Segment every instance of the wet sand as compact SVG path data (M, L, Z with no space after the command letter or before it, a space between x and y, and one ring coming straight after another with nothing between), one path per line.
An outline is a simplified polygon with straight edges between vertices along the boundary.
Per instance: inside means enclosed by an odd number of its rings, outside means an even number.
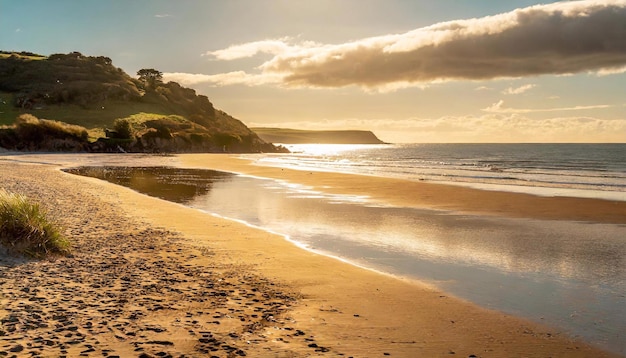
M544 197L521 193L479 190L467 187L389 178L336 173L302 171L255 165L251 165L251 160L217 155L190 155L180 155L183 164L187 166L209 168L289 181L310 186L319 190L341 194L364 195L376 200L396 205L422 208L448 210L480 214L525 218L556 220L566 220L626 224L626 201L614 201L586 198L562 197Z
M1 305L0 354L23 356L196 356L309 357L313 356L378 357L452 356L503 357L608 357L613 355L569 338L550 328L475 306L420 283L395 278L359 268L297 248L279 236L238 223L214 217L180 205L144 196L127 189L94 179L63 174L55 165L17 164L0 160L0 187L24 194L39 202L61 221L74 245L74 256L50 261L34 261L0 266ZM316 173L312 174L252 166L236 158L222 155L185 155L180 157L183 164L287 179L297 183L333 187L324 189L339 192L348 191L344 185L357 177ZM367 193L378 200L391 200L372 183L366 186L354 181L352 193ZM437 208L452 208L450 201L444 197ZM620 203L602 202L606 206L620 209ZM436 195L429 189L426 194L412 193L425 197ZM398 183L391 181L385 188L398 188ZM427 206L428 201L411 202ZM397 200L410 200L398 194Z

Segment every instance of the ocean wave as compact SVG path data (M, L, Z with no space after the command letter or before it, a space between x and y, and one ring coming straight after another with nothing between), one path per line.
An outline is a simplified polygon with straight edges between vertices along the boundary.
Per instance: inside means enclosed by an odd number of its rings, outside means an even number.
M314 171L327 171L442 182L457 184L501 184L509 186L569 189L622 193L626 192L626 144L410 144L381 146L330 146L321 145L291 146L298 152L294 154L261 156L255 158L259 164Z

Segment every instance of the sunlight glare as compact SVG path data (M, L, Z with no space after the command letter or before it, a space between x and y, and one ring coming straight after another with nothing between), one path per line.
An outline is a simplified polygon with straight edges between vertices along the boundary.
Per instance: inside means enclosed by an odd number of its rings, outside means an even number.
M290 152L298 154L303 154L315 156L320 156L337 155L349 151L367 148L370 148L377 145L365 144L281 144L287 148Z

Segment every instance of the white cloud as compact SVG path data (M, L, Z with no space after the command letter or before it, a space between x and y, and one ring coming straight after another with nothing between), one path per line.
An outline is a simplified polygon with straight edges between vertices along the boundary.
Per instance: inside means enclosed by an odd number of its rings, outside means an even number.
M486 86L480 86L473 89L476 91L487 91L492 90L494 89Z
M566 107L554 108L534 109L512 108L508 108L504 107L504 102L505 101L501 100L483 109L481 111L492 113L527 113L548 112L571 111L582 110L599 109L610 108L614 105L594 105L582 106Z
M293 43L289 38L259 41L231 46L227 48L206 53L218 59L227 60L253 56L259 53L272 54L272 58L258 66L263 74L279 74L285 85L315 87L340 87L354 85L369 88L388 87L400 82L402 88L412 84L452 80L484 80L498 78L516 78L546 74L562 75L589 71L605 74L625 71L626 59L626 0L588 0L562 2L519 9L506 13L482 18L444 22L404 33L367 38L352 42L331 45L308 42Z
M168 14L158 14L154 15L154 17L159 18L163 18L172 17L172 15Z
M613 67L609 68L601 69L595 73L599 76L606 76L610 75L626 73L626 66L621 66L619 67Z
M501 92L504 94L511 95L521 94L537 86L534 84L526 84L528 85L523 85L519 87L514 88L510 87Z
M174 81L186 86L190 86L201 83L208 83L216 86L235 85L240 85L255 86L259 85L280 83L282 79L281 75L271 74L249 74L243 71L236 71L213 75L182 73L164 73L163 77L165 81Z
M290 36L278 39L270 39L235 45L232 45L225 49L207 52L202 56L212 56L220 60L232 60L250 57L252 57L260 53L265 53L273 55L278 55L290 52L295 52L305 48L313 48L320 45L313 42L302 42L296 45L291 45L287 43L291 40Z

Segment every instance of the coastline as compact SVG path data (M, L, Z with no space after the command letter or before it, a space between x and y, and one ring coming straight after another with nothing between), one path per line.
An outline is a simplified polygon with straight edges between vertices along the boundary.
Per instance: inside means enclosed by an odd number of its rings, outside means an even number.
M99 234L123 242L135 235L136 249L156 250L163 261L191 265L193 269L208 268L218 271L237 271L243 274L233 281L255 283L257 289L271 287L261 299L260 303L269 303L270 297L278 297L284 310L276 313L272 321L261 321L254 334L242 333L237 324L250 326L250 322L238 323L228 319L220 325L208 323L219 309L209 305L204 316L191 323L188 314L196 315L197 307L188 306L169 310L165 317L146 310L134 324L154 321L164 329L173 346L158 347L163 350L192 350L198 344L201 332L211 331L232 346L241 346L249 356L335 356L339 354L358 357L393 356L447 356L454 353L458 356L561 356L566 357L615 356L579 341L574 341L547 327L478 307L416 282L394 278L362 269L300 249L276 235L235 222L215 217L183 206L144 196L127 189L97 180L60 173L55 166L1 163L11 174L0 179L1 183L29 193L52 190L39 198L43 205L56 207L60 215L68 215L62 210L74 210L72 233L78 240L95 240L84 231L97 223L85 224L93 213L84 208L103 208L104 219ZM181 165L244 173L291 181L345 194L351 181L352 194L368 194L374 199L409 205L433 206L439 209L477 211L459 204L458 199L437 201L438 192L429 185L421 186L428 193L413 193L411 197L392 195L398 184L393 180L382 187L378 181L366 187L354 182L356 176L312 174L249 165L247 161L224 155L180 155ZM116 255L123 255L123 251L96 240L79 248L76 258L86 260L100 250ZM608 215L609 209L580 216L583 207L548 218L616 221L616 216ZM526 211L516 213L513 209L491 204L489 213L497 215L527 215ZM120 344L112 330L97 335L102 346ZM178 318L195 329L196 337L182 331L174 318ZM175 276L181 268L175 265L169 270L155 272L156 277ZM154 236L167 238L164 243L140 243ZM65 191L71 188L77 193L72 199L63 203ZM3 283L3 289L13 285L20 289L18 280ZM181 300L181 294L165 295L166 300ZM593 205L612 207L612 203L601 201ZM129 349L137 346L131 344L132 336L125 336ZM476 198L481 193L468 193L463 198ZM121 219L128 232L116 227ZM198 292L182 290L189 296ZM28 263L37 267L48 263ZM155 331L147 330L151 335L160 336ZM112 272L123 268L107 267ZM75 200L84 204L76 208ZM254 313L246 313L251 321ZM131 308L120 316L132 313ZM129 298L131 303L141 297Z
M372 200L402 206L462 212L486 215L549 220L563 220L620 224L626 224L626 201L614 201L601 199L559 196L551 197L512 192L475 189L470 187L418 181L341 173L300 171L268 166L253 165L252 161L234 156L226 157L221 155L183 154L178 156L184 166L219 170L288 181L309 186L321 191L337 194L344 194L366 196Z

